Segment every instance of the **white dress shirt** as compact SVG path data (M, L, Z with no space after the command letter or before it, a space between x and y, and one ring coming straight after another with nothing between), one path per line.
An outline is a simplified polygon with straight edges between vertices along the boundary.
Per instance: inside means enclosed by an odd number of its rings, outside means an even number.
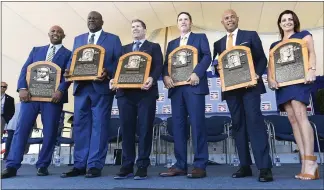
M233 34L232 39L233 37L233 46L237 45L236 44L236 40L238 31L238 28L237 28L231 33ZM226 46L228 45L227 44L229 37L230 33L228 32L227 31L227 35ZM227 46L226 48L227 50Z
M92 34L95 34L94 39L94 44L97 44L97 42L102 32L102 29L98 31L94 33L93 33L89 31L88 40L87 42L89 43L90 37L91 39Z

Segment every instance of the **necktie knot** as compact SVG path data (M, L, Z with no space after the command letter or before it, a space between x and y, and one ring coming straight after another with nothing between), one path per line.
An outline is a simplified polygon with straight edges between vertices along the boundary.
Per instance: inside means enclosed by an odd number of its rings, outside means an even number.
M135 45L134 51L139 51L141 43L143 43L141 41L137 41L136 40Z
M94 40L95 34L92 34L89 40L89 44L94 44Z
M235 34L231 33L230 32L229 37L233 37L233 35Z
M54 46L51 46L47 57L46 60L46 61L50 61L51 62L55 54L55 49L57 48L53 45Z

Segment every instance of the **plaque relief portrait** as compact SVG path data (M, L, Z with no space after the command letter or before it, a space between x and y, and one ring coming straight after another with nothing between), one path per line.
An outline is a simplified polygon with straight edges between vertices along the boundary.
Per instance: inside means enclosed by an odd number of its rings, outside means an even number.
M93 61L95 53L98 54L99 52L94 50L93 48L87 48L85 49L84 49L82 53L82 57L81 57L77 60L83 62Z
M237 51L233 51L233 52L227 54L227 59L228 61L226 65L225 64L225 68L232 69L242 67L241 56L244 56L244 54Z
M174 66L177 67L183 67L188 65L188 63L190 63L189 57L193 55L192 54L190 51L182 50L183 51L178 51L176 54L176 59L173 63Z
M33 77L33 80L35 80L39 82L43 82L48 83L50 82L50 73L52 74L56 72L50 71L52 70L48 67L39 67L34 70L35 73L36 71L36 76Z
M132 70L137 70L141 67L141 63L145 62L146 60L147 59L143 59L141 56L135 55L131 56L130 56L128 61L127 64L125 64L124 68Z

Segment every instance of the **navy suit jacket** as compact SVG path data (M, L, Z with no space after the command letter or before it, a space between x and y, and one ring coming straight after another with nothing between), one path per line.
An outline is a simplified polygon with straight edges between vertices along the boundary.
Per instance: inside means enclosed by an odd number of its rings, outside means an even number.
M207 77L207 73L206 71L211 63L211 54L208 40L205 34L198 34L191 32L191 33L188 38L187 45L194 46L198 51L198 63L192 73L196 73L200 80L199 84L195 86L190 86L193 93L198 94L206 95L210 93L209 92ZM170 53L180 45L180 37L178 38L173 40L168 43L168 45L165 60L163 71L163 76L169 76L168 69L168 57ZM168 90L168 97L170 98L177 87Z
M150 72L149 77L153 77L153 83L152 87L148 90L134 89L118 89L116 93L116 98L123 96L125 92L129 93L130 92L138 92L142 95L149 94L153 93L158 99L158 84L157 82L162 72L163 68L163 57L160 45L156 43L151 42L147 40L146 39L138 51L146 53L150 55L151 55L152 59ZM133 51L133 43L123 46L123 55Z
M262 77L267 65L267 59L263 50L262 43L256 31L255 31L238 30L237 36L235 44L245 46L251 49L252 57L255 69L256 74L259 75L258 83L257 83L256 87L246 89L244 88L234 90L226 92L223 93L223 99L225 99L227 95L238 95L238 91L239 92L247 90L250 91L254 91L260 94L264 93L266 92ZM224 37L214 43L213 60L216 56L221 54L222 52L226 50L226 46L227 36L226 34Z
M58 65L61 69L61 80L58 89L59 90L64 93L62 98L61 103L67 103L68 101L68 94L67 89L69 88L70 84L69 82L66 82L64 77L63 76L64 73L71 55L71 51L62 46L56 53L53 58L52 62ZM33 48L27 60L22 68L18 81L17 91L22 88L24 88L28 89L28 87L26 79L27 67L31 64L38 61L45 61L46 59L47 53L49 46L50 45L45 45L47 46L35 47Z
M120 39L118 36L107 32L102 31L100 35L96 45L98 45L104 48L105 50L104 64L103 68L107 70L109 78L113 78L117 67L118 61L121 55L122 51L122 47ZM93 81L93 86L96 92L100 94L114 94L114 92L110 90L109 85L109 80L105 79L104 81ZM74 38L73 52L78 48L84 45L88 45L88 37L89 33L85 33L78 36ZM73 94L75 95L80 84L80 82L78 81L74 81ZM73 54L71 57L67 68L70 68L72 60Z
M3 116L3 117L6 123L10 123L9 122L13 116L15 112L15 109L14 98L6 94L5 95L5 101L3 109L3 113L0 114Z

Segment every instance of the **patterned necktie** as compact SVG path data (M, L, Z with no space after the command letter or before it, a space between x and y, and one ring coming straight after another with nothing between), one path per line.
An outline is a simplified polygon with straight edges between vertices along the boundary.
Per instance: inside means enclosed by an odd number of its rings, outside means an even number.
M139 51L141 42L140 41L136 41L134 51Z
M232 47L233 47L233 35L231 32L228 37L227 46L226 50L227 49L228 49Z
M89 40L89 43L87 44L94 44L94 38L95 34L92 34Z
M187 43L187 37L186 36L182 38L180 44L180 46L186 45Z
M50 48L50 52L47 57L46 60L47 61L51 62L55 54L55 46L53 46Z

